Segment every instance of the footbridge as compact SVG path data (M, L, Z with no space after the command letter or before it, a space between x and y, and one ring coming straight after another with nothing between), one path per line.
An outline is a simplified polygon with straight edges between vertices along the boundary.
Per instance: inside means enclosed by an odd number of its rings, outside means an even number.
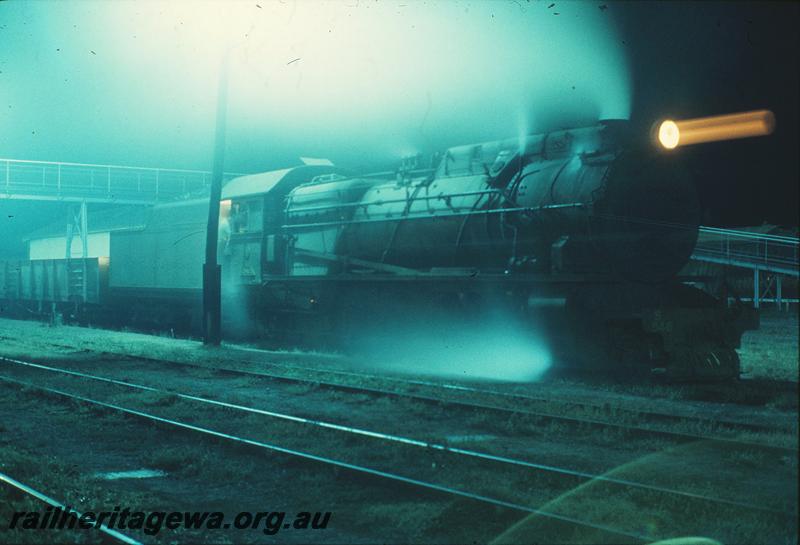
M137 167L110 165L4 159L0 158L0 199L39 200L84 203L132 204L149 205L176 199L189 194L201 194L210 187L211 171L206 171ZM240 175L240 173L224 173L223 182Z
M701 227L694 253L691 258L698 261L709 262L752 271L753 279L753 297L744 299L753 301L753 306L759 307L761 302L774 302L780 307L783 303L798 302L797 298L786 299L783 295L783 282L785 277L797 279L799 275L798 237L755 232L751 229L726 229L710 227Z

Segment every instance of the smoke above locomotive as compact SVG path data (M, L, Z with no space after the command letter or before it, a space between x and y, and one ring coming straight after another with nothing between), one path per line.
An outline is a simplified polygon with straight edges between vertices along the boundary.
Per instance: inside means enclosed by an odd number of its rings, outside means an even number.
M554 9L542 2L139 2L3 3L4 39L11 46L0 51L4 81L0 89L5 122L0 141L4 156L98 164L151 165L195 169L209 169L220 53L227 43L232 45L226 171L261 172L292 164L298 155L323 156L364 171L381 168L404 154L440 150L459 142L476 142L566 127L586 126L601 118L627 118L630 114L632 89L627 56L616 27L614 10L598 10L598 3L566 2Z

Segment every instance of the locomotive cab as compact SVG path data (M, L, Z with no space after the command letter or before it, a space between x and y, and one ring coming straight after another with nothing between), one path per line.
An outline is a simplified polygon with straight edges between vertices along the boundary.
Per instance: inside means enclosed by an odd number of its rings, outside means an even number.
M263 274L281 274L285 265L285 240L280 234L286 196L293 189L317 176L338 172L336 167L325 165L305 165L299 167L240 177L231 181L223 187L221 197L221 224L225 237L220 237L220 252L223 274L228 284L236 286L259 285Z

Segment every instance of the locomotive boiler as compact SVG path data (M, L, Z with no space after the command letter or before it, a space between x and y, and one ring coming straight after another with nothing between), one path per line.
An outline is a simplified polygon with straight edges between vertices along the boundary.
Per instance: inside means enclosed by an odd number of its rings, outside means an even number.
M699 208L693 186L674 158L633 152L624 146L624 122L607 122L597 127L564 131L449 149L432 175L415 178L400 174L396 180L374 181L332 175L301 186L289 193L283 210L273 212L286 219L274 235L284 238L285 251L276 255L275 270L288 275L333 275L352 272L354 267L375 273L401 267L416 273L444 272L467 268L483 274L545 274L556 277L568 274L615 275L639 282L659 281L674 276L690 257L698 234Z

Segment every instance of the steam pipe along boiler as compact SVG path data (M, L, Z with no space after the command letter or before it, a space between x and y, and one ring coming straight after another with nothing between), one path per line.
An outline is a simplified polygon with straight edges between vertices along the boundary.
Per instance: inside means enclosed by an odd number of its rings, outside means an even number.
M435 170L421 175L400 170L394 179L346 176L334 169L297 186L236 198L237 179L226 186L231 232L224 244L223 269L227 286L242 286L250 324L261 323L270 335L320 336L344 342L376 327L403 330L402 325L432 314L480 322L482 313L501 307L546 330L562 360L658 373L677 379L718 379L739 376L739 361L735 349L750 321L747 308L731 308L677 275L692 253L697 238L700 209L693 185L676 156L630 145L626 122L613 120L587 127L448 149ZM263 213L260 233L240 232L241 212L254 197Z

